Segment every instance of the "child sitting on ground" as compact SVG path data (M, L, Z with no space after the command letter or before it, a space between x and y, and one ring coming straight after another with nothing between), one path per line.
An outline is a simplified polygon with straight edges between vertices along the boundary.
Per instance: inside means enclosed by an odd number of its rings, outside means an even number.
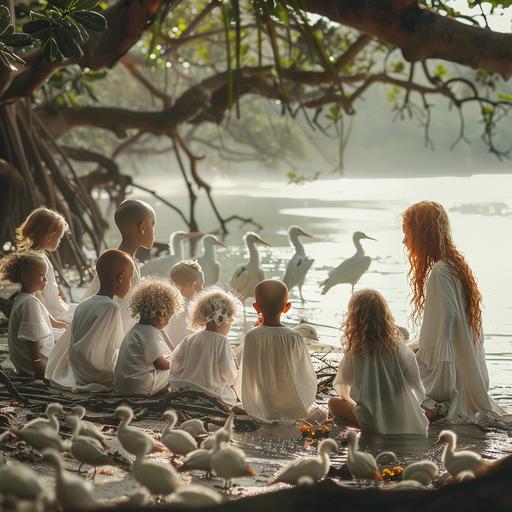
M47 280L46 276L48 271L47 265L42 255L33 251L25 251L10 254L0 261L0 280L22 285L21 289L16 297L9 317L8 334L8 345L9 355L16 371L28 375L43 379L45 370L47 358L54 345L54 335L52 327L64 328L66 324L55 320L51 317L43 304L35 295L45 288Z
M240 310L241 305L237 299L218 288L211 288L199 294L190 307L192 326L202 330L186 337L172 353L171 373L170 382L172 390L182 387L192 387L209 393L229 405L236 405L237 397L233 388L236 377L237 371L234 355L227 337L233 322Z
M246 333L243 346L242 361L237 382L237 390L247 414L261 420L294 421L301 418L309 418L315 411L314 403L317 387L317 380L308 351L301 336L281 323L281 315L289 310L288 291L285 284L277 280L265 280L256 285L254 307L261 317L261 324Z
M425 393L414 354L403 342L401 334L393 319L387 303L382 295L374 290L362 290L353 294L348 306L348 312L344 327L344 355L334 382L334 387L341 398L330 398L329 408L333 415L365 430L380 434L427 434L429 422L420 406L425 397Z
M172 316L180 307L180 296L178 291L171 285L157 281L145 280L131 292L130 308L134 317L139 316L139 321L131 329L124 338L120 349L115 372L114 387L117 394L135 394L152 395L160 391L168 385L170 370L170 358L171 352L162 335L162 330L167 324Z
M50 380L53 384L72 389L78 388L89 391L100 391L112 389L117 356L124 334L120 306L113 300L115 296L123 298L129 290L134 267L132 259L125 253L114 248L101 254L96 263L96 270L100 285L98 293L84 300L77 307L71 325L62 337L67 339L70 372L65 366L62 373L57 373L58 380Z
M20 251L32 250L40 252L48 268L46 286L37 295L53 318L70 321L76 304L69 305L64 298L62 292L57 283L54 268L46 253L53 252L57 250L64 235L70 232L68 224L63 216L57 212L43 207L34 210L17 229L17 246Z
M176 264L171 268L170 275L171 284L178 288L183 298L184 308L173 316L164 330L170 341L173 348L176 348L186 336L194 333L190 326L189 318L190 308L190 303L197 293L203 289L204 283L204 278L202 270L200 266L196 261L190 260L185 260Z

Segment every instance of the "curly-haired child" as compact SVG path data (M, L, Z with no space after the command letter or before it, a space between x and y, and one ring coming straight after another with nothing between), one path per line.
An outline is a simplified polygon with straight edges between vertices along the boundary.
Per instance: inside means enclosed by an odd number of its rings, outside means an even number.
M21 290L16 297L9 317L8 336L8 344L9 356L17 372L43 379L45 370L47 358L54 345L54 334L52 328L51 318L43 303L35 295L44 289L47 281L47 265L42 255L33 251L11 253L0 261L0 280L22 285Z
M162 282L151 280L145 280L132 291L130 302L130 307L133 317L138 317L138 323L133 326L124 338L120 349L115 372L114 387L117 394L135 394L152 395L167 387L170 370L170 358L171 352L164 338L162 330L168 323L170 319L181 306L179 292L175 287Z
M229 405L234 405L237 401L237 397L233 387L237 373L237 369L233 352L227 337L233 323L240 311L241 304L235 297L218 288L210 288L198 294L190 306L192 327L204 329L186 337L172 353L171 375L170 380L171 388L176 389L188 387L205 391Z
M360 290L353 294L348 306L348 312L344 327L344 354L333 386L340 396L329 399L329 408L334 416L368 431L380 434L427 434L429 422L420 405L426 396L414 354L403 342L399 329L396 325L387 303L382 295L376 290Z
M39 207L31 212L24 221L17 229L17 248L21 251L31 250L40 252L47 266L47 284L37 295L52 317L61 320L70 320L76 304L69 305L66 301L56 280L54 268L47 254L57 250L64 235L70 232L68 223L60 213L44 207Z

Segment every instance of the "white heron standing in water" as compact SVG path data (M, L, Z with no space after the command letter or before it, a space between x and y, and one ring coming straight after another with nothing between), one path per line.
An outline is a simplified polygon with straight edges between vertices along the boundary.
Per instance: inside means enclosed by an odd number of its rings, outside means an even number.
M295 253L289 261L283 275L282 280L286 285L290 291L296 286L298 287L300 296L302 302L305 302L302 293L302 287L307 273L315 260L306 256L304 247L300 239L301 236L312 238L314 237L297 226L291 226L288 230L288 234L290 245L295 249Z
M247 297L254 297L254 291L257 284L266 278L260 264L260 257L256 245L272 246L254 232L247 232L243 238L246 246L249 252L249 261L245 264L239 265L235 270L230 283L231 286L240 296L243 303Z
M221 266L216 257L216 250L215 246L225 247L226 246L213 235L207 234L202 238L203 250L202 255L197 258L197 261L201 266L204 276L204 286L207 287L213 285L219 281L220 277Z
M141 268L141 276L158 276L168 278L171 267L184 259L184 255L183 242L188 239L193 239L204 235L200 232L192 232L176 231L171 234L169 241L169 254L147 261Z
M319 284L322 288L321 294L324 295L333 287L339 284L351 284L353 294L355 285L368 269L371 263L371 258L366 256L360 241L366 239L377 241L373 238L368 236L362 232L358 231L353 233L353 242L356 248L356 253L342 262L335 268L329 271L328 278Z

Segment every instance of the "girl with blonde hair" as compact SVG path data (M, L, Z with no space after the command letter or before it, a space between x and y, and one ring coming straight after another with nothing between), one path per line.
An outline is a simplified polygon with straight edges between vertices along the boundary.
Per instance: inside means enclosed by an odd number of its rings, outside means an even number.
M482 325L482 297L475 277L468 263L453 241L447 213L441 204L430 201L423 201L412 205L403 214L404 243L410 264L409 276L412 292L413 320L422 324L416 356L428 399L424 404L424 408L431 421L442 415L451 421L474 421L477 414L484 413L501 416L506 413L488 395L489 379L485 358Z
M329 409L334 416L369 431L380 434L426 434L429 422L420 406L425 396L414 354L403 342L399 328L396 326L388 305L383 296L375 290L362 290L353 294L349 303L347 317L344 324L344 355L333 384L340 397L330 398Z
M44 207L39 207L31 212L21 225L17 229L16 235L17 241L17 248L21 251L32 250L40 252L48 268L47 275L47 284L37 296L46 307L50 315L60 320L70 321L76 304L71 305L66 302L56 280L54 268L46 252L53 252L57 250L64 235L70 232L68 224L63 216L57 212Z
M227 336L235 319L239 316L241 305L239 300L219 288L214 287L198 293L190 306L192 328L203 329L186 337L172 353L171 375L170 382L172 388L190 387L204 391L218 398L230 406L235 405L237 401L237 397L233 387L237 374L237 368L234 355Z

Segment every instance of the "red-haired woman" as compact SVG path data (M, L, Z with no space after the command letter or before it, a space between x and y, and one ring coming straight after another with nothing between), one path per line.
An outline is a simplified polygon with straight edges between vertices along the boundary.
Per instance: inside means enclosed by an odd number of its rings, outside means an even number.
M478 413L499 414L506 413L488 396L489 378L485 360L482 325L482 298L472 271L464 257L453 242L448 216L443 206L435 202L423 201L409 207L403 215L404 244L407 250L410 264L409 279L412 289L413 320L422 319L419 347L416 355L427 396L433 399L423 403L428 419L435 420L442 408L448 420L455 421L475 420ZM446 407L440 407L440 403L445 403Z

